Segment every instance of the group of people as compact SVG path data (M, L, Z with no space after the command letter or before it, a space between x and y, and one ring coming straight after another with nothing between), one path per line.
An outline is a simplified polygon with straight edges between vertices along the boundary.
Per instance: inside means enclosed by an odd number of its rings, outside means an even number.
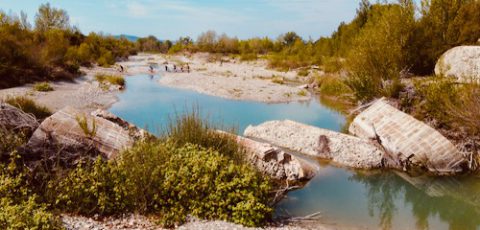
M176 64L173 64L172 72L182 72L182 73L186 71L188 73L190 73L190 67L188 63L186 64L182 64L179 69ZM122 65L119 65L119 67L118 71L122 73L126 70L125 69ZM170 71L168 63L164 63L165 65L165 72L170 72ZM153 65L149 65L149 71L152 73L154 73L154 67Z
M176 64L173 64L172 72L176 72L179 71L183 73L185 70L188 73L190 73L190 67L188 63L185 65L181 64L180 69L179 67L178 69ZM170 72L169 69L168 63L166 63L165 66L165 72Z

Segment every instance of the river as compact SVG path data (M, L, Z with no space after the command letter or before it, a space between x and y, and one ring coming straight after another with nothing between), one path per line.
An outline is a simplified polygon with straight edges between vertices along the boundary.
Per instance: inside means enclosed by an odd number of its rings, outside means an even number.
M456 178L411 177L405 174L389 171L360 171L336 167L324 162L318 161L320 169L316 176L303 188L289 193L287 197L276 206L276 215L285 215L302 216L318 212L322 213L321 222L342 226L351 226L362 229L480 229L480 178L471 176ZM249 124L256 125L269 120L288 119L323 128L338 131L345 125L346 119L342 114L323 105L320 100L314 99L308 102L296 102L277 104L232 100L201 94L192 91L165 87L158 84L158 76L140 75L126 78L126 88L119 96L119 101L110 108L111 112L126 120L157 134L161 133L166 124L177 115L197 108L204 118L227 127L236 127L240 135Z

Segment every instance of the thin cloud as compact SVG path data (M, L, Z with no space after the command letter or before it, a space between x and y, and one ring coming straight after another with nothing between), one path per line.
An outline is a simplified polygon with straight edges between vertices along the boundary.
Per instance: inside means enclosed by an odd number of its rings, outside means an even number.
M148 16L150 12L149 11L146 5L144 5L138 2L134 2L127 4L127 9L129 14L134 17L144 17Z

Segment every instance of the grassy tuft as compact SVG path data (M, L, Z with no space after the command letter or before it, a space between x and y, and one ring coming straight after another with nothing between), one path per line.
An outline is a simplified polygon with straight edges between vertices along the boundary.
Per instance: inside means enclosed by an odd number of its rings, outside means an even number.
M55 90L53 88L53 86L52 88L48 82L40 82L42 83L37 83L33 86L34 90L41 92L47 92Z
M274 83L279 84L285 84L285 82L284 77L280 76L277 76L273 75L272 78L272 80L270 80Z
M207 121L201 118L199 110L194 110L184 115L179 115L172 121L168 125L164 138L174 143L178 146L182 146L188 143L195 144L205 148L211 148L218 151L222 154L226 155L237 161L241 161L244 157L243 151L232 136L215 131L223 128L211 124ZM233 127L228 130L231 133L237 133Z
M116 75L98 74L95 77L95 79L99 82L104 84L107 83L114 85L125 86L125 80L123 76Z
M298 71L297 74L299 77L305 77L309 75L310 73L308 69L302 69Z
M88 120L86 117L87 116L77 116L76 119L78 124L86 136L91 138L95 137L97 129L96 128L96 124L95 119L92 119L91 125L91 128L89 127Z
M298 96L302 96L303 97L307 96L307 91L305 90L300 90L302 91L298 91L297 94Z
M49 109L43 106L37 104L32 100L24 96L19 96L15 97L9 97L4 100L4 102L9 104L20 109L26 113L31 114L32 114L38 119L44 119L50 116L52 113Z

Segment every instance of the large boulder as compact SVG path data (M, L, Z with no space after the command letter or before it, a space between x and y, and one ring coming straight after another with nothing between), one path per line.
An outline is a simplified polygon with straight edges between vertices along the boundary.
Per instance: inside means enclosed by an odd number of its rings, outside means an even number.
M319 128L303 124L288 120L282 121L272 121L266 122L258 126L250 126L245 130L244 135L248 137L258 138L274 144L283 147L309 155L332 160L332 162L342 166L367 169L382 167L383 152L372 143L370 141L340 133Z
M389 157L399 162L404 168L408 166L415 166L428 169L428 171L438 174L448 174L462 172L462 166L465 162L465 158L450 141L433 128L388 104L384 98L378 100L356 117L349 127L349 132L361 138L377 140L383 146Z
M19 132L24 132L27 134L31 134L39 125L36 119L33 115L27 114L21 110L15 107L5 103L0 103L0 129L4 129L8 131Z
M476 81L480 81L480 46L459 46L449 50L441 56L437 63L435 67L435 74L437 75L450 76L455 77L461 82Z
M66 107L44 120L33 134L24 149L33 157L48 157L52 158L54 154L58 155L62 160L71 163L79 158L102 156L107 159L115 158L120 152L132 146L135 141L147 136L147 132L130 125L126 122L115 116L105 111L96 111L91 114L85 113L70 107Z
M237 136L237 142L247 150L248 158L253 165L255 165L258 170L276 179L292 181L303 181L311 179L315 174L317 167L313 164L304 159L297 157L269 144L256 141L243 137Z

